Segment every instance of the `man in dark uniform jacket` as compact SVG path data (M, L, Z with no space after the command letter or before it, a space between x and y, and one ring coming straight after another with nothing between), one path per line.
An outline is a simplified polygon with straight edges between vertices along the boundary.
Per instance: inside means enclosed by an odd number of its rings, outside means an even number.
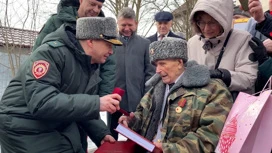
M99 74L99 70L100 64L104 64L108 57L113 54L112 45L119 45L123 44L117 39L117 28L115 19L111 18L91 17L82 17L77 20L76 29L69 24L64 24L54 32L45 37L42 45L35 50L20 68L17 74L10 82L4 93L0 102L0 141L2 153L85 153L88 146L84 146L81 131L84 131L98 146L106 141L111 142L115 141L105 123L99 118L99 111L105 111L112 113L119 109L120 96L116 94L111 94L100 97L98 94L98 86L101 81ZM84 139L86 142L86 135Z
M165 37L172 37L185 39L175 34L170 30L172 26L173 20L172 22L173 16L170 12L163 11L159 12L155 15L155 19L157 28L157 33L149 37L147 37L151 42L158 41L164 38Z

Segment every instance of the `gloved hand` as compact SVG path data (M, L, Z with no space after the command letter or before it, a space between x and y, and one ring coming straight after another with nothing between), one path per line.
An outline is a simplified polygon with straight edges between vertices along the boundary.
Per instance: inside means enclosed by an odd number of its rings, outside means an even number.
M217 78L222 79L222 72L218 69L214 69L216 70L209 70L210 72L210 77L213 78Z
M261 41L257 38L256 37L252 37L251 41L249 41L249 45L252 49L254 52L254 57L249 59L252 61L258 61L260 66L264 61L265 61L269 58L268 57L266 49L262 42L263 41Z
M227 87L230 85L231 81L231 75L229 71L225 69L220 68L220 69L209 70L210 72L210 77L212 78L216 78L220 79L225 83Z

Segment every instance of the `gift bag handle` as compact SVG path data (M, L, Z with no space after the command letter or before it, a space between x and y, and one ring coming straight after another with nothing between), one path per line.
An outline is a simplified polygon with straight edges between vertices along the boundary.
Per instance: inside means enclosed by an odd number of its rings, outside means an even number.
M262 90L261 93L267 89L270 90L272 89L271 87L272 85L272 76L270 76L270 77L265 85Z
M262 93L267 90L271 90L272 88L272 76L270 76L270 77L264 86L262 90L256 93L252 94L254 96Z

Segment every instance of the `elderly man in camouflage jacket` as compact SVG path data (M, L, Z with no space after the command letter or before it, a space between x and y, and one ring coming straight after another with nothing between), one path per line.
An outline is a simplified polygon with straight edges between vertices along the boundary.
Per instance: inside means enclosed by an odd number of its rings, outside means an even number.
M214 152L225 121L233 103L232 96L223 82L217 79L210 79L208 67L200 65L193 61L187 62L187 45L185 40L174 38L166 38L161 41L153 42L150 46L150 57L151 61L156 67L156 71L157 75L153 76L149 81L152 87L145 95L137 107L136 112L130 113L130 117L122 116L118 121L129 127L151 141L157 146L154 152L175 153L181 152L188 153Z

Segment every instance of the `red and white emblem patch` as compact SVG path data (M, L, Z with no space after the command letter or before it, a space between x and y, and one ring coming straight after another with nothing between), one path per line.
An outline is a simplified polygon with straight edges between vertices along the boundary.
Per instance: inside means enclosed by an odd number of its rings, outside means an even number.
M39 61L35 61L33 64L32 71L32 73L36 79L39 79L45 75L48 71L49 67L49 63L47 61L41 60L37 60Z

